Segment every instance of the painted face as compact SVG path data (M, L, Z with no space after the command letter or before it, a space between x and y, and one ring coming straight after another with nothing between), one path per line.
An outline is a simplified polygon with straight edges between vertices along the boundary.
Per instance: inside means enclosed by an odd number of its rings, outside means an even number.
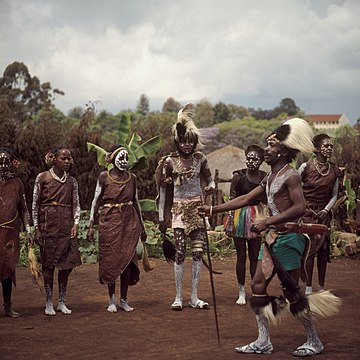
M333 143L331 139L327 138L326 138L321 141L320 149L319 147L320 153L321 155L328 159L331 158L331 157L333 153Z
M0 152L0 173L4 174L7 173L12 170L12 166L10 154L6 152Z
M264 159L267 164L271 165L275 163L281 156L282 147L280 143L274 140L270 139L268 140L267 141L267 145L264 150Z
M249 151L246 157L246 165L249 170L256 170L260 167L261 163L261 159L259 154L255 151Z
M188 140L181 139L177 144L178 150L181 153L185 155L189 155L194 151L195 147L195 143Z
M55 167L61 171L68 171L70 167L70 166L73 162L73 160L70 151L67 149L62 149L58 151L55 157L53 162Z
M119 170L124 171L127 169L129 160L129 156L127 150L125 149L121 149L117 154L115 158L114 164Z

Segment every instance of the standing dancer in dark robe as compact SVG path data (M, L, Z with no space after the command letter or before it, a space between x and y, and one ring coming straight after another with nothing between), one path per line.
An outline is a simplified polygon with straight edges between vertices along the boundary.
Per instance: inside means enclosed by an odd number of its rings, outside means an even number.
M71 310L66 306L66 293L69 275L74 267L81 265L81 261L78 247L77 238L78 226L80 218L80 207L78 191L78 183L73 177L68 174L70 167L73 163L73 159L69 150L65 148L59 148L53 152L49 152L46 156L45 160L48 165L52 165L49 171L42 172L36 178L34 187L32 211L33 221L35 229L35 240L40 246L41 260L46 298L45 315L56 315L54 308L52 299L53 291L53 281L55 268L58 268L58 276L59 298L56 310L61 312L66 315L71 314Z
M248 253L250 264L250 273L252 278L255 273L258 256L261 244L261 235L250 230L253 220L257 218L262 211L262 203L266 204L266 196L254 201L252 205L233 211L228 212L226 227L226 235L233 237L237 255L236 272L239 289L239 296L236 303L240 305L246 304L245 282L246 268L246 258ZM264 159L264 153L263 149L256 145L251 145L245 151L247 168L234 171L230 187L230 200L242 195L246 194L258 186L267 173L259 169Z
M319 134L314 137L313 141L315 148L315 157L300 166L298 170L301 175L303 184L303 188L306 204L306 212L302 220L306 223L315 223L324 224L330 227L331 215L331 209L335 204L338 194L340 171L334 164L329 161L333 152L333 143L330 137L326 134ZM312 281L315 257L317 257L318 280L319 284L318 290L320 291L324 289L327 264L330 260L330 239L329 232L325 234L318 234L310 236L311 244L305 265L307 280L305 293L310 294L313 292Z
M358 235L360 235L360 186L358 186L356 200L356 221L358 224L357 230L356 230Z
M325 291L306 296L302 293L297 285L300 277L301 260L306 246L306 239L304 235L299 233L286 231L285 223L297 221L305 212L305 200L303 195L300 174L289 164L299 152L310 154L313 150L312 138L314 134L306 121L298 118L294 118L287 121L266 138L267 143L264 156L265 160L271 167L271 171L260 185L249 193L223 204L212 207L206 206L199 207L199 213L204 216L225 211L234 210L250 204L265 192L267 196L269 216L261 220L255 221L252 227L252 231L260 232L270 229L266 237L264 245L260 252L256 271L251 284L253 295L250 301L251 307L255 313L258 326L258 338L253 343L236 348L236 352L250 354L272 354L273 346L270 340L269 319L277 323L282 310L289 309L291 313L300 320L305 329L307 336L306 342L294 351L292 355L301 357L314 355L322 352L324 347L317 333L313 323L311 314L315 313L319 315L328 316L337 311L340 300L329 292ZM268 295L267 288L276 273L280 278L284 297L276 297Z
M105 159L115 166L110 170L101 172L98 179L94 197L91 208L88 236L92 239L94 232L93 226L98 220L98 213L100 209L99 222L99 282L108 284L109 300L107 311L113 313L117 312L115 293L116 278L120 277L120 299L119 308L127 312L135 310L127 302L128 287L137 284L140 272L138 267L136 249L140 236L142 241L147 239L137 195L137 189L136 176L127 170L129 158L127 150L123 147L115 146Z
M19 235L22 223L26 230L27 235L27 239L32 246L32 242L30 228L30 217L26 203L23 182L16 176L15 171L19 164L12 151L1 147L0 152L0 279L2 286L4 311L6 316L14 318L19 317L20 314L12 310L11 296L12 294L12 284L16 285L16 268L19 258Z
M170 221L174 233L176 252L174 266L176 294L175 299L171 306L172 310L179 311L183 310L183 281L184 265L186 254L186 240L190 237L192 248L192 285L189 306L196 309L208 309L210 304L198 298L198 288L200 280L203 253L206 240L206 231L203 220L197 212L197 207L204 202L200 180L202 176L206 182L205 192L210 193L214 190L215 186L206 158L201 152L196 151L197 145L202 146L201 135L193 122L194 112L194 105L189 103L178 112L178 119L173 128L174 141L177 151L163 158L159 163L157 171L159 178L157 182L159 186L158 206L160 231L164 234ZM170 203L171 217L166 213Z

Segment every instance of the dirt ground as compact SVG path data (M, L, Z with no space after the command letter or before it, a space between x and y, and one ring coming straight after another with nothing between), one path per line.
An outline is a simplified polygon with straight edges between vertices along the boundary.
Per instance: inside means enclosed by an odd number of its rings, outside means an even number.
M22 313L19 319L11 319L0 315L0 360L29 359L186 359L248 359L263 358L263 355L245 355L236 353L234 347L253 341L258 334L254 316L249 309L249 305L241 306L235 304L238 292L235 277L235 258L231 257L224 260L213 260L213 267L224 274L214 276L219 327L220 333L220 346L218 345L213 306L210 310L197 310L187 307L181 312L170 311L170 305L175 295L173 269L166 261L150 259L154 268L149 274L142 271L140 282L129 290L129 303L136 308L132 313L120 312L113 314L107 313L107 287L97 282L97 264L84 265L71 275L68 292L68 306L73 310L73 314L67 316L60 313L52 317L44 316L44 299L38 288L33 285L28 269L20 268L17 272L18 284L13 293L13 309ZM331 318L316 320L317 330L325 346L325 351L316 359L360 359L359 321L360 287L358 279L360 268L360 260L336 259L328 267L327 286L343 299L343 305L339 314ZM291 317L278 327L271 327L272 342L274 347L273 359L292 359L291 352L305 341L305 334L298 321ZM199 290L199 296L213 304L208 271L204 269ZM184 293L186 301L189 296L191 259L185 263ZM281 294L278 281L272 284L269 292L275 295ZM250 282L247 278L246 289L250 293Z

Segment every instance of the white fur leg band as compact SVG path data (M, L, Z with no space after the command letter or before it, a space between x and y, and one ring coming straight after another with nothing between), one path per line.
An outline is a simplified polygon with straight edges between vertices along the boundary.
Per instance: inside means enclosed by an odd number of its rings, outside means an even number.
M277 297L273 296L265 295L253 295L250 301L250 305L255 314L259 315L263 315L270 321L275 325L278 325L289 313L289 304L287 300L282 296Z

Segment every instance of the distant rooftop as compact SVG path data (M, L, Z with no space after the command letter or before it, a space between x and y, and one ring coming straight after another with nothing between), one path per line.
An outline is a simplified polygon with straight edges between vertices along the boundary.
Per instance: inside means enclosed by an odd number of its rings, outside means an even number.
M314 125L315 129L336 129L341 126L348 124L349 124L349 120L347 116L344 114L306 114L306 118L312 121L313 125Z
M339 120L343 114L307 114L306 117L313 121L321 121L326 122L335 121L339 121Z

